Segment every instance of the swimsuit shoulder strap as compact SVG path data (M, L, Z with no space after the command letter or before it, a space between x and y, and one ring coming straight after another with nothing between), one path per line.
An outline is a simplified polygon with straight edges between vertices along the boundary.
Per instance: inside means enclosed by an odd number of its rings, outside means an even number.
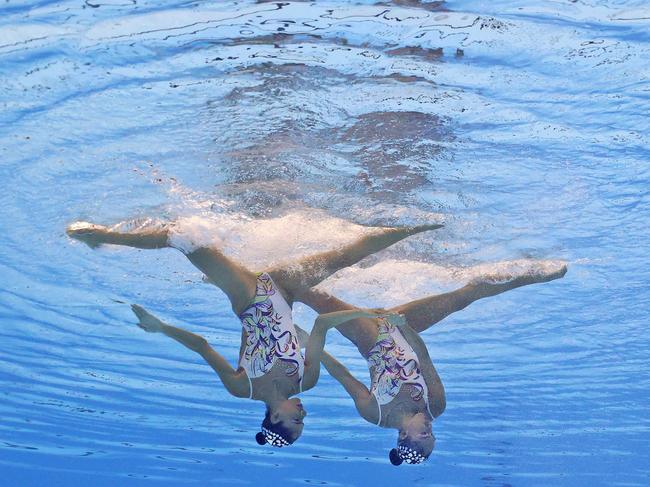
M253 386L252 381L245 368L244 369L244 373L246 376L248 380L249 386L249 395L248 399L253 399Z
M430 404L427 398L426 402L427 406L427 411L430 416L432 420L436 418L435 417L432 413L430 409Z
M379 402L376 396L375 391L372 391L371 393L374 398L377 405L378 413L378 420L376 424L378 426L380 426L382 418L381 404Z

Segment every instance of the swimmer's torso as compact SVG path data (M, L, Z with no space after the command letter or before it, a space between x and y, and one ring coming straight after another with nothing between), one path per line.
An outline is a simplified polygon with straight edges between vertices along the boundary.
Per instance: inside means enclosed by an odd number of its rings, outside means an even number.
M393 411L406 412L425 412L434 418L429 409L428 388L424 378L420 371L419 360L415 352L398 328L382 317L378 322L378 334L374 345L369 351L366 356L371 376L371 386L370 391L377 403L379 410L377 424L381 426L386 425L388 419Z
M268 381L280 381L280 387L293 395L300 392L300 386L304 371L304 359L300 351L296 330L292 320L292 310L269 275L262 272L257 279L256 294L251 304L239 315L245 335L245 342L242 348L239 365L243 368L250 382L251 398L256 398L256 386L264 384Z

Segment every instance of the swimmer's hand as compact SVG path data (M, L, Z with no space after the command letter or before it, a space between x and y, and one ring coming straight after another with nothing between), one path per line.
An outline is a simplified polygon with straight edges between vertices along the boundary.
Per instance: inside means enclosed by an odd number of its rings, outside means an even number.
M392 324L400 328L408 325L406 318L404 315L396 313L391 313L385 316L385 318Z
M132 304L131 307L132 310L139 320L137 326L150 333L162 332L163 327L164 323L140 306L136 304Z

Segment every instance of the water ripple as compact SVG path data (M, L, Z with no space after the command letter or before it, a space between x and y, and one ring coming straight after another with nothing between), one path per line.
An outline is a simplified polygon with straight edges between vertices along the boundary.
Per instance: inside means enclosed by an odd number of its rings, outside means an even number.
M7 231L0 247L1 388L0 461L6 478L24 485L65 485L93 480L93 485L138 484L150 481L223 484L284 483L351 485L361 479L429 485L647 485L650 472L643 461L648 430L648 279L646 250L649 192L648 8L643 1L514 2L510 1L209 2L125 0L43 1L0 7L0 155L0 220ZM417 237L334 276L322 286L359 305L387 306L459 286L476 275L524 259L565 259L571 270L564 280L480 301L423 335L447 389L447 411L433 425L438 445L430 463L418 468L393 468L385 459L396 434L364 424L339 386L327 374L303 400L310 414L298 447L276 451L258 447L252 440L264 413L262 405L229 398L206 365L173 342L138 330L127 304L139 302L172 322L199 332L235 364L240 331L226 299L175 251L150 252L108 248L92 251L64 236L65 225L76 218L111 223L146 214L165 219L196 214L223 229L225 251L255 268L342 244L363 232L364 226L446 221L443 232ZM344 339L334 333L327 345L358 377L366 378L366 363ZM314 313L298 305L297 323L312 323Z

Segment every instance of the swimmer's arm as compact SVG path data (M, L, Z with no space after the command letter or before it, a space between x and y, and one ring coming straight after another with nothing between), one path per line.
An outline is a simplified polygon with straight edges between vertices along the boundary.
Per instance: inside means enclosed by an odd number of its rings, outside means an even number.
M398 324L400 330L415 352L418 358L421 373L427 385L428 391L428 397L431 413L434 417L438 417L444 412L446 405L445 391L441 380L432 362L426 345L418 333L414 330L405 322Z
M337 326L351 320L359 318L375 318L381 315L385 311L381 310L354 309L350 310L339 311L321 314L317 317L316 322L321 324L329 329Z
M222 355L215 351L208 343L206 339L201 336L179 328L167 324L150 313L140 306L134 304L131 307L139 320L138 326L148 332L157 332L162 333L180 343L189 349L199 354L213 369L219 376L227 390L235 397L248 397L249 393L249 386L247 377L244 375L243 370L235 370Z
M378 410L376 402L367 387L361 382L355 378L345 366L330 354L324 351L322 355L321 360L330 375L336 379L345 389L354 401L356 409L363 418L371 423L376 424L378 420Z
M250 385L247 377L242 369L235 370L226 360L222 355L217 352L203 339L205 343L202 347L200 354L219 376L229 393L235 397L246 398L250 397Z
M305 348L305 368L302 383L302 390L305 391L314 387L318 381L320 373L320 365L326 338L327 331L347 321L358 318L372 316L378 315L373 311L357 309L358 310L350 310L333 312L319 315L315 322Z
M326 338L326 335L329 328L327 324L317 319L307 340L305 348L304 372L302 382L302 392L306 391L314 387L318 381L320 373L320 364Z
M342 385L353 399L356 407L361 416L368 421L376 424L378 420L377 411L378 409L373 397L365 385L354 377L344 365L323 349L321 356L321 362L332 376ZM297 325L295 325L298 335L298 339L302 349L308 341L310 336L307 332Z

